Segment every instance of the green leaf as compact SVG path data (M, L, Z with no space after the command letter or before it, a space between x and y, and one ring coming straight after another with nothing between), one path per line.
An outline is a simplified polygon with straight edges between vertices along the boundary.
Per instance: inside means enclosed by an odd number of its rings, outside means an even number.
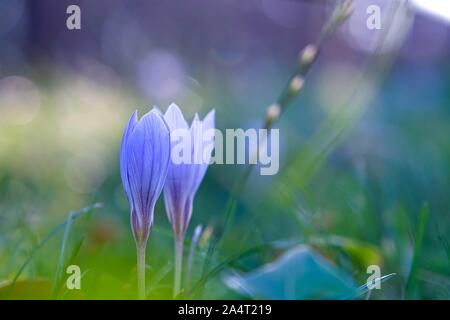
M349 275L335 267L331 263L308 246L300 245L287 251L276 260L250 273L243 275L234 275L228 276L225 280L226 284L232 289L238 292L255 298L274 299L343 299L350 296L355 296L357 291L357 287L352 279Z
M380 265L383 259L379 250L376 246L362 241L345 237L333 235L322 237L315 237L311 239L311 243L315 245L324 246L329 246L338 248L347 254L351 261L356 264L359 268L366 269L368 265Z

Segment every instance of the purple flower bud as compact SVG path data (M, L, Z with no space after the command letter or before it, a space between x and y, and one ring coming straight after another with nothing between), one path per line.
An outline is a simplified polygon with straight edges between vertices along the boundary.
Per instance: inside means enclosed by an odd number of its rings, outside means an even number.
M194 198L207 169L211 156L212 148L207 148L207 145L211 145L211 141L204 139L205 133L210 130L214 130L214 110L209 112L203 121L199 120L198 115L196 115L190 127L185 120L181 111L176 104L171 104L166 112L164 116L172 134L180 131L188 133L180 143L184 143L184 150L189 152L188 158L182 157L189 160L179 163L174 160L175 145L172 151L172 160L169 165L169 169L166 182L164 189L164 196L166 211L176 237L179 240L183 239L191 217Z
M166 179L170 158L170 131L160 111L155 108L138 120L136 111L132 114L126 127L123 136L120 154L120 165L121 177L124 189L130 205L131 213L131 225L134 238L138 245L145 245L153 222L153 217L155 204L161 193Z

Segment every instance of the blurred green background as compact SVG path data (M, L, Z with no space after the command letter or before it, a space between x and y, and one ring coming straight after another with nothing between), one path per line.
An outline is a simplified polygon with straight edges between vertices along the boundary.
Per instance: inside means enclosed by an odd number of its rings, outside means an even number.
M299 50L318 37L335 1L228 0L224 1L74 1L81 7L81 30L66 29L66 9L73 1L0 0L0 299L41 298L136 299L135 247L129 225L129 208L121 186L119 170L119 151L122 132L131 112L138 108L141 115L156 104L164 111L171 102L177 103L190 121L196 111L203 117L209 109L216 108L216 124L219 129L260 127L267 106L276 100L295 67ZM449 242L450 184L450 30L446 18L434 16L413 1L395 12L394 23L388 23L389 0L356 1L354 14L328 43L311 69L301 94L289 107L275 127L280 129L280 172L274 176L260 176L256 169L238 198L235 216L223 239L223 243L214 254L206 281L199 283L210 242L221 227L232 186L244 174L244 165L211 165L198 192L185 246L188 257L191 236L196 225L202 225L204 231L194 252L192 270L185 278L185 298L246 298L273 297L262 292L242 293L226 279L243 279L299 243L306 246L313 256L326 259L315 265L291 267L288 281L299 281L306 294L275 298L322 298L319 282L302 280L308 267L314 276L325 263L358 286L366 284L368 265L380 265L382 275L397 274L382 284L382 288L356 298L385 299L450 299L450 246ZM163 205L159 200L147 251L147 297L151 299L172 298L173 238ZM82 270L81 290L65 290L65 266L76 263ZM59 260L68 213L99 202L103 206L84 213L74 220L69 231L61 265ZM382 30L366 29L366 7L376 3L382 10ZM277 279L267 275L258 280L275 288ZM380 37L384 37L383 47L376 47ZM62 267L62 277L57 275L58 264Z

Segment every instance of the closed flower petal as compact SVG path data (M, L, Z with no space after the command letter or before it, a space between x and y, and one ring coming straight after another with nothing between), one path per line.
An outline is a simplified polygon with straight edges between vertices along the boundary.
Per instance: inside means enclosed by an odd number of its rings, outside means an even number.
M138 122L136 112L132 115L124 132L121 150L120 162L121 176L124 189L130 204L132 230L136 241L141 244L146 242L153 222L153 215L155 204L161 193L164 185L168 170L170 155L170 131L161 114L158 110L154 109L144 115Z
M120 152L120 168L121 178L123 182L123 186L129 202L131 203L129 196L129 190L128 183L124 183L127 181L127 175L126 173L127 171L126 167L127 161L126 162L127 154L125 151L126 149L125 147L126 145L131 132L135 129L134 128L138 121L137 116L137 111L135 111L131 116L125 128L123 136L122 141Z
M187 158L190 162L176 163L170 160L168 173L164 191L164 199L168 218L172 225L175 234L178 239L183 238L192 214L193 201L198 188L206 172L210 156L206 157L208 161L203 162L203 149L204 145L203 138L203 134L205 130L214 128L214 111L211 111L202 122L196 114L190 128L188 125L181 111L177 105L171 104L165 114L164 117L172 133L176 130L181 130L185 132L184 141L180 142L185 144L184 151L189 153Z

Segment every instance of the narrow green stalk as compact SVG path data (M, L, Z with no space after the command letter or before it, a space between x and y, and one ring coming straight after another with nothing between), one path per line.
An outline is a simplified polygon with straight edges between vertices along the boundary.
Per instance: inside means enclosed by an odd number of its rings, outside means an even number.
M410 270L407 281L405 290L406 292L407 298L415 298L414 293L415 285L417 280L416 277L418 267L422 253L423 247L423 242L426 230L426 226L430 212L428 204L424 203L421 210L418 227L416 234L413 257Z
M303 88L305 77L318 56L320 51L328 39L333 35L352 13L352 8L353 0L340 0L336 6L330 18L321 31L316 42L308 45L300 52L298 61L294 71L282 92L276 102L268 107L266 113L263 123L263 129L271 129L273 125L280 117L283 112L299 94ZM231 225L236 208L237 202L237 197L243 190L253 169L254 165L249 164L246 169L242 177L236 182L232 188L230 197L225 209L224 221L217 234L210 243L205 260L202 273L202 277L206 276L211 260L213 253L218 249L229 226ZM261 143L259 141L258 150Z
M145 267L146 249L146 245L145 243L143 244L138 244L136 245L137 253L137 270L138 292L138 296L139 300L145 300L145 291L146 293L145 286Z
M69 233L71 229L73 218L74 220L74 212L70 212L68 216L66 224L65 230L61 247L59 260L57 266L57 268L55 274L53 286L52 291L52 297L56 299L58 288L59 290L58 285L62 276L62 274L65 258L64 260Z
M175 248L175 270L174 285L173 298L175 299L178 295L180 293L181 281L182 268L183 250L183 238L181 237L176 237L174 242Z
M283 170L284 172L281 176L275 187L275 193L278 196L269 198L285 205L292 202L291 194L282 191L294 187L304 189L311 178L324 162L326 158L339 142L340 143L357 120L367 108L368 103L373 97L375 93L374 90L367 90L364 79L370 79L371 83L380 85L382 82L397 55L395 51L391 55L381 54L381 49L384 47L389 31L394 24L399 23L396 19L396 14L402 7L401 2L393 1L389 8L386 18L385 27L377 40L375 53L364 63L363 70L352 86L351 92L348 98L337 110L344 110L339 114L334 114L325 119L318 129L303 148L301 153L297 155L286 164Z

